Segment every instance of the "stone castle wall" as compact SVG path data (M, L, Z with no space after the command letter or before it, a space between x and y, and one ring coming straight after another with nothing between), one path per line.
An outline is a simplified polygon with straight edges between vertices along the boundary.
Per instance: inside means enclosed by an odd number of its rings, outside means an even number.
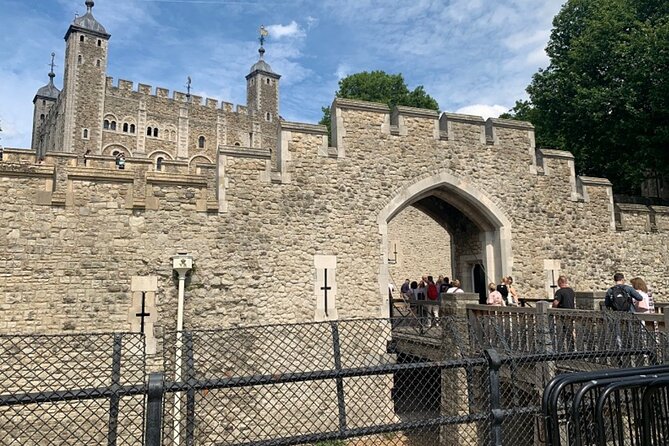
M389 266L391 282L398 292L405 279L419 281L423 275L433 275L436 282L439 274L454 279L451 264L451 236L439 223L424 213L413 207L407 207L394 218L390 222L388 230L390 244L388 248L390 258L397 261ZM395 248L398 252L395 259Z
M172 276L170 256L184 249L194 256L196 268L187 284L185 327L198 328L313 320L319 295L314 292L316 255L336 256L336 269L329 278L337 283L336 307L339 318L379 316L386 310L388 234L382 232L381 212L414 184L434 178L451 178L449 184L434 183L441 197L465 208L476 203L497 209L511 225L501 241L511 249L504 274L512 274L522 296L543 296L546 286L546 263L557 262L576 290L604 290L616 270L646 278L660 300L669 292L669 282L662 256L669 248L669 211L663 207L630 209L613 203L609 182L574 176L573 159L567 152L534 150L532 128L511 122L443 114L441 121L426 111L407 110L393 115L384 106L337 99L333 106L337 147L328 147L324 127L283 122L275 164L269 150L225 146L218 151L214 166L204 164L198 168L176 160L170 172L153 172L143 160L129 160L125 171L115 170L111 157L91 157L84 166L83 157L50 154L43 165L34 165L9 150L0 166L1 213L4 233L0 241L0 287L2 294L1 332L127 330L130 325L130 284L132 275L158 277L156 334L176 324L176 283ZM488 222L481 220L463 229L464 238L484 237Z

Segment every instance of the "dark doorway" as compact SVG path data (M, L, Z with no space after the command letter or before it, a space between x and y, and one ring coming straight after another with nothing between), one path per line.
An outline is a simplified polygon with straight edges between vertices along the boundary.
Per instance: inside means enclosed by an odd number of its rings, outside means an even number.
M473 276L474 292L479 295L479 304L487 304L486 283L486 277L484 267L480 264L476 264L473 269Z

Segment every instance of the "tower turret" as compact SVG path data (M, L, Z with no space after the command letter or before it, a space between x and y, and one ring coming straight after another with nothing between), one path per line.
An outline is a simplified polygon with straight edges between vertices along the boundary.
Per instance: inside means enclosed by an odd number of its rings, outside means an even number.
M265 50L264 43L268 33L264 26L260 27L260 37L259 60L250 68L250 73L246 76L247 84L247 105L249 113L253 120L253 130L250 135L251 146L263 147L273 147L276 143L276 128L279 123L279 80L281 76L275 73L270 66L264 59Z
M278 117L278 104L279 80L281 76L275 73L270 66L264 59L265 50L263 44L268 33L261 25L260 34L259 60L251 67L250 72L246 77L247 83L247 105L250 113L256 113L259 119L270 122L275 121Z
M33 100L34 108L32 138L31 147L38 152L43 149L41 134L44 132L45 120L58 98L60 91L54 84L55 73L54 72L54 61L55 53L51 52L51 57L50 72L48 73L49 79L48 84L40 88L37 92Z
M85 4L88 12L73 21L65 35L66 46L65 69L63 94L65 103L64 110L64 129L62 150L68 152L83 153L87 149L92 149L100 153L102 141L102 123L103 119L108 43L110 36L105 29L94 17L92 11L94 0L87 0Z

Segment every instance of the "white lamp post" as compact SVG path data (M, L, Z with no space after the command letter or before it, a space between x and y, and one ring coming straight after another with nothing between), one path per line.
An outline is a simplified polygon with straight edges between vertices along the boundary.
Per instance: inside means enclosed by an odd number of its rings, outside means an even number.
M173 269L178 275L178 299L176 336L175 367L175 381L182 381L182 337L184 310L184 291L186 274L192 269L193 263L193 257L184 252L180 252L172 258L172 265ZM174 411L173 443L178 446L180 442L180 427L181 409L180 392L175 392Z

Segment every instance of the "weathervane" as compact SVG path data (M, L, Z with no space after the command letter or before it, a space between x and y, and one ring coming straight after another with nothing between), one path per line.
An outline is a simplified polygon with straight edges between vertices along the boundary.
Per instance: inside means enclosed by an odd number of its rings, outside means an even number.
M259 40L261 47L264 45L265 39L269 34L268 30L263 26L265 25L261 25L259 31L260 35Z
M52 73L55 65L54 60L55 56L55 52L52 52L51 55L51 62L50 64L51 70Z
M187 98L190 99L191 86L192 82L191 78L189 75L187 78Z

